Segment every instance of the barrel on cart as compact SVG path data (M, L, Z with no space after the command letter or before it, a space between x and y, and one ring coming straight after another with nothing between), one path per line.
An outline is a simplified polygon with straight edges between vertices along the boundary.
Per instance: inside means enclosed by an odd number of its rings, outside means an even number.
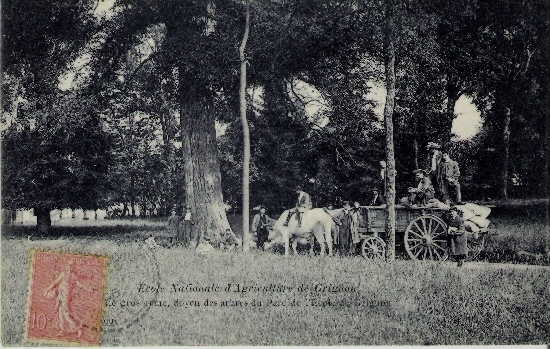
M396 206L395 210L396 216L396 240L402 237L405 250L410 258L414 260L424 260L443 261L448 258L447 239L447 226L441 218L446 209L418 207ZM359 212L359 235L362 241L361 250L363 257L373 259L385 257L387 237L385 231L385 207L361 206ZM486 228L477 233L466 232L469 252L467 260L472 260L477 257L483 248L488 231Z

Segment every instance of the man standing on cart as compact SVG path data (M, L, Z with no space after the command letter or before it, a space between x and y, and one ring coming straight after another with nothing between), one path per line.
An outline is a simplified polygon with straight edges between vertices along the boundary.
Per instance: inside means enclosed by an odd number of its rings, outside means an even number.
M443 149L442 154L442 159L439 163L436 174L438 193L442 202L446 202L447 206L450 202L451 190L454 191L454 203L461 203L461 188L458 179L460 175L458 163L450 158L448 149Z

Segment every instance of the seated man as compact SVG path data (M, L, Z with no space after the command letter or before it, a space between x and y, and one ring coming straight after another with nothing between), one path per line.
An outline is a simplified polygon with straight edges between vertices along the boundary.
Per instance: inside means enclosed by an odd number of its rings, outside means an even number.
M230 229L226 229L226 231L219 236L218 239L218 245L220 250L223 250L232 251L236 248L234 247L240 244L239 243L237 239Z
M435 192L431 181L426 174L425 170L418 169L413 172L417 181L417 187L413 188L409 188L408 192L409 194L409 205L425 206L429 200L434 198Z
M302 217L304 212L312 208L312 203L309 194L303 191L301 186L299 184L295 190L298 195L298 197L295 208L290 210L285 222L284 221L284 226L288 226L290 220L293 214L297 212L298 225L296 226L301 227L301 223Z
M374 188L376 189L372 189L372 196L368 203L369 206L384 206L386 203L383 197L379 194L378 189Z

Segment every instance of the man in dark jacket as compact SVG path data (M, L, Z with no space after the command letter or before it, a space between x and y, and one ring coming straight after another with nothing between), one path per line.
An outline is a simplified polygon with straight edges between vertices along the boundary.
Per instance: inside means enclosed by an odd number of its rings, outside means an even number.
M338 232L339 232L338 243L338 250L340 255L344 254L350 248L351 240L351 207L349 202L344 202L343 207L343 213L340 219L340 224Z
M450 256L454 257L457 262L459 267L461 267L468 254L467 237L463 219L460 211L455 206L451 206L450 210L444 214L442 218L448 227L447 242Z
M450 203L451 191L454 191L455 197L455 203L461 203L461 188L458 179L460 175L460 171L457 162L451 159L447 150L442 150L442 158L437 167L437 171L436 171L438 194L440 196L440 200L448 205Z
M412 205L425 206L429 200L434 198L434 189L430 177L426 176L426 172L422 169L418 169L413 172L417 181L417 187L409 188L409 203Z
M268 228L269 224L273 223L275 220L269 217L266 213L266 207L262 205L258 208L260 208L260 213L256 214L253 219L252 227L252 231L257 238L257 247L262 250L264 249L264 244L268 239L269 233Z
M376 189L372 189L372 196L368 203L369 206L382 206L386 204L386 203L382 195L379 194L378 189L374 188Z

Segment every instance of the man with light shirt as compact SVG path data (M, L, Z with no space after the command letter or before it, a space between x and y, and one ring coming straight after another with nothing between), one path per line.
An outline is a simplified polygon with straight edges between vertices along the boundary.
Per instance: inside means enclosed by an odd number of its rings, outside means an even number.
M301 220L304 212L312 208L312 204L311 199L309 194L303 191L301 186L299 184L295 190L298 195L298 197L295 208L290 210L286 220L284 223L284 226L288 226L290 220L293 214L297 212L298 225L296 226L301 227Z

